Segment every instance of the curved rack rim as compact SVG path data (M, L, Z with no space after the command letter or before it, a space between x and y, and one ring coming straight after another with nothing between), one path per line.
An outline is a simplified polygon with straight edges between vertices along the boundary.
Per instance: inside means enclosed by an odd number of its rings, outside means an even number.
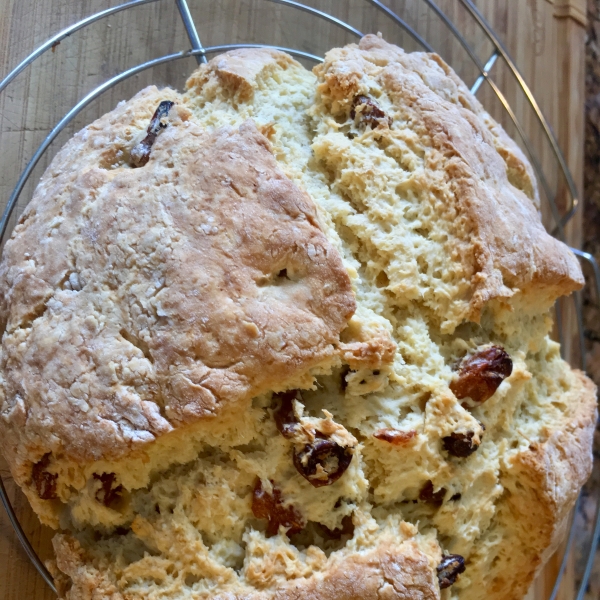
M53 578L31 545L15 513L6 491L2 477L0 475L0 499L8 515L9 520L17 536L17 537L28 557L42 577L55 594L57 594L57 590L54 584Z
M563 228L574 215L577 210L580 203L577 189L561 149L556 139L533 94L504 45L490 26L472 0L460 0L486 34L507 64L527 98L536 115L555 154L565 177L571 199L571 205L565 214L561 218L561 225Z
M109 16L130 8L155 2L160 0L131 0L122 4L94 14L66 28L48 40L28 56L3 79L0 83L0 93L28 66L43 54L64 39L79 30L97 21Z

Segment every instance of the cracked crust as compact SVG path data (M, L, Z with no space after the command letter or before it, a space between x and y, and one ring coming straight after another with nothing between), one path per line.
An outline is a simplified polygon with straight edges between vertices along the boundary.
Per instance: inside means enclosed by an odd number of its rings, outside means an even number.
M172 110L167 128L157 139L147 166L132 170L123 162L128 140L165 97L180 101L176 93L149 88L78 134L57 156L6 246L0 272L3 292L0 310L5 327L2 356L4 400L1 423L3 447L22 484L27 484L27 467L49 452L78 462L119 457L189 422L217 415L224 405L242 402L268 390L311 384L310 368L327 366L335 361L339 334L356 308L349 278L340 258L317 224L315 206L278 168L267 141L250 121L236 130L225 128L209 133L189 120L189 111L177 104Z
M207 596L215 600L440 600L440 593L431 558L424 550L431 552L432 548L420 548L418 544L410 540L399 543L389 535L382 537L374 547L359 553L330 560L323 571L304 577L300 577L276 588L253 592L247 588L236 589ZM56 574L60 594L67 600L136 600L147 597L135 593L125 596L120 593L117 585L108 580L102 571L90 566L85 553L77 541L64 535L54 537L54 546L57 557L56 565L50 566ZM269 562L263 559L259 567L262 574L270 569ZM178 588L179 597L186 598L185 589ZM439 553L435 553L436 559L439 560Z
M320 80L319 90L323 104L335 117L347 114L357 96L387 95L391 105L385 109L394 122L407 123L418 138L418 144L425 155L423 176L417 186L436 197L440 219L448 221L450 238L446 251L458 262L462 263L461 277L468 283L457 299L466 302L465 308L449 319L455 327L465 318L478 322L485 305L494 298L507 300L516 295L522 296L521 304L547 311L556 298L581 288L584 282L577 259L566 246L546 233L538 214L539 200L531 169L516 145L489 116L452 71L438 56L421 53L408 54L375 35L366 35L359 44L329 51L323 64L315 68ZM398 135L393 124L389 126L380 125L376 131L385 146Z
M200 91L204 102L214 100L225 91L235 103L241 103L250 99L259 84L259 80L279 68L285 69L299 65L292 57L280 51L265 48L259 49L248 49L242 48L228 52L216 57L196 70L188 79L186 83L189 98L193 101L194 92Z

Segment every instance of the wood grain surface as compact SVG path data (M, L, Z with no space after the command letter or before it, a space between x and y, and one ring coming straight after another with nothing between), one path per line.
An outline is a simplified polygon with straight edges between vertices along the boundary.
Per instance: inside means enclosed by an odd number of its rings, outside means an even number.
M25 165L57 122L84 96L106 80L139 63L190 47L173 0L161 0L110 16L70 36L35 62L0 95L0 206L2 210ZM557 135L579 191L582 187L583 144L584 28L580 0L521 0L514 2L479 0L475 3L503 41ZM263 0L188 0L204 46L246 42L275 44L321 55L330 47L356 41L354 35L332 24ZM121 2L113 0L0 0L0 79L45 40L76 21ZM186 58L141 72L117 85L85 107L54 141L34 169L22 192L12 222L18 216L56 150L76 131L150 83L180 87L197 62L192 58ZM556 195L560 210L565 211L569 200L563 178L535 114L506 64L499 58L491 74L515 112L540 161L550 195ZM50 600L54 597L21 550L4 512L0 509L0 600ZM470 86L480 74L470 57L435 13L422 0L393 0L386 2L440 53ZM413 51L421 48L408 34L364 1L317 0L305 3L334 14L364 32L381 31L387 39ZM40 526L21 492L14 487L5 463L0 457L0 469L16 511L32 544L44 559L51 557L51 531ZM494 49L458 0L439 0L439 5L464 35L483 65ZM537 579L527 600L547 600L561 559L558 553ZM515 126L488 84L484 83L478 95L492 114L520 141ZM574 598L572 568L565 577L559 600ZM575 245L580 238L581 221L578 215L567 228L567 238ZM551 212L544 209L545 223L552 228ZM569 338L566 342L575 361L575 346Z

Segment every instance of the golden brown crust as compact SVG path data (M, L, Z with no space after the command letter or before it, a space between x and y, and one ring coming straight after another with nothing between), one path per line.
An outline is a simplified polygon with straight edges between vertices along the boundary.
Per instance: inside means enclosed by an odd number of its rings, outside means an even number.
M68 600L125 600L115 584L111 582L97 569L86 564L85 559L85 553L78 542L69 536L60 534L53 537L53 544L56 560L49 564L51 572L59 574L54 576L59 597Z
M565 245L548 235L541 224L536 205L536 192L526 180L530 172L515 144L506 142L506 135L485 116L479 104L461 84L460 89L447 74L452 71L439 57L418 53L409 54L373 35L366 35L357 46L353 45L329 51L323 65L315 68L323 82L319 88L325 103L333 114L347 112L356 96L370 93L369 82L373 81L387 94L393 105L391 117L402 123L408 123L426 149L421 187L446 196L440 199L445 205L439 216L452 222L452 251L455 259L463 262L465 275L470 283L467 313L460 316L456 323L465 318L478 321L485 305L494 298L508 299L519 293L531 304L548 308L557 297L570 293L584 285L579 262ZM378 133L383 141L395 135L393 126L378 126Z
M427 86L445 99L458 104L471 111L479 117L492 135L495 148L505 163L509 182L524 193L534 204L536 208L540 210L540 201L535 174L531 165L520 148L498 123L493 120L480 103L449 65L437 54L420 54L414 53L409 55L413 60L412 64ZM360 48L371 51L380 49L398 58L402 55L397 48L390 45L383 45L380 37L369 35L361 40ZM440 73L435 71L434 65L438 66L446 77L453 82L455 89L440 80Z
M537 572L554 551L563 538L570 513L580 489L591 473L593 459L591 447L598 414L596 389L592 381L579 371L574 371L575 381L572 389L562 399L568 409L561 424L546 432L546 440L531 444L527 449L512 456L502 470L501 479L505 491L497 506L497 514L491 526L480 542L480 551L470 558L474 562L481 562L481 566L470 582L470 587L461 591L466 600L478 599L477 590L484 589L489 600L521 600L525 595ZM487 543L502 531L502 542Z
M367 340L340 344L340 350L343 360L353 369L357 370L362 368L373 369L377 369L393 361L397 347L389 335L381 335Z
M513 139L509 137L503 128L490 117L481 104L457 75L437 54L429 54L429 58L439 66L448 78L452 80L456 86L458 102L478 116L493 135L494 143L496 149L506 164L507 176L511 184L522 191L534 204L539 211L540 201L535 174L531 165L520 148Z
M211 598L215 600L438 600L440 596L439 586L429 557L411 540L399 544L386 537L370 550L331 560L324 572L316 573L309 577L294 579L283 585L268 590L252 591L248 588L236 589L215 595L202 594L194 597ZM116 585L107 580L106 575L88 563L84 552L77 541L65 535L58 535L53 538L58 568L69 576L72 582L70 589L62 591L60 597L66 600L137 600L145 597L138 593L119 592Z
M190 121L187 109L175 105L167 128L157 139L147 166L133 170L117 162L115 169L102 168L123 141L117 137L149 118L160 100L175 93L149 89L79 133L56 157L5 250L0 274L3 284L1 317L6 324L2 360L6 398L1 424L5 449L14 467L16 447L21 454L17 462L38 460L49 451L80 461L120 456L185 423L217 414L223 404L245 400L270 389L280 389L312 368L334 360L339 333L354 311L355 303L348 276L339 256L318 227L314 203L279 170L266 140L249 121L238 130L222 129L210 134Z
M226 91L236 103L248 100L258 84L258 78L265 75L265 71L279 66L284 68L288 66L297 64L290 56L282 52L266 48L250 49L238 49L223 54L200 66L190 77L186 83L186 88L193 93L201 89L204 97L212 100L218 92Z
M396 549L390 544L381 546L374 551L349 557L340 564L330 570L321 578L313 578L275 593L273 597L277 600L377 600L383 599L427 600L439 598L439 588L425 555L409 544L404 544Z

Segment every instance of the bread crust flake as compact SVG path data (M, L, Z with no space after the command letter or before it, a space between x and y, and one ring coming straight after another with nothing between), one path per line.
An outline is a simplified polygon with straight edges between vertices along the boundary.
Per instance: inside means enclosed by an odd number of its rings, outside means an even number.
M3 445L8 456L16 460L15 449L23 453L17 460L38 462L39 447L79 462L121 456L184 424L216 415L228 403L242 402L268 390L281 389L315 368L335 361L339 334L356 308L350 280L339 256L320 230L313 201L280 171L266 141L251 121L236 130L225 128L209 133L189 121L189 111L176 104L168 126L157 139L148 164L139 169L102 167L114 146L162 100L175 94L150 88L79 133L57 156L5 249L0 275L3 290L0 313L6 326L2 354L6 403L3 408ZM48 220L57 224L48 234Z

